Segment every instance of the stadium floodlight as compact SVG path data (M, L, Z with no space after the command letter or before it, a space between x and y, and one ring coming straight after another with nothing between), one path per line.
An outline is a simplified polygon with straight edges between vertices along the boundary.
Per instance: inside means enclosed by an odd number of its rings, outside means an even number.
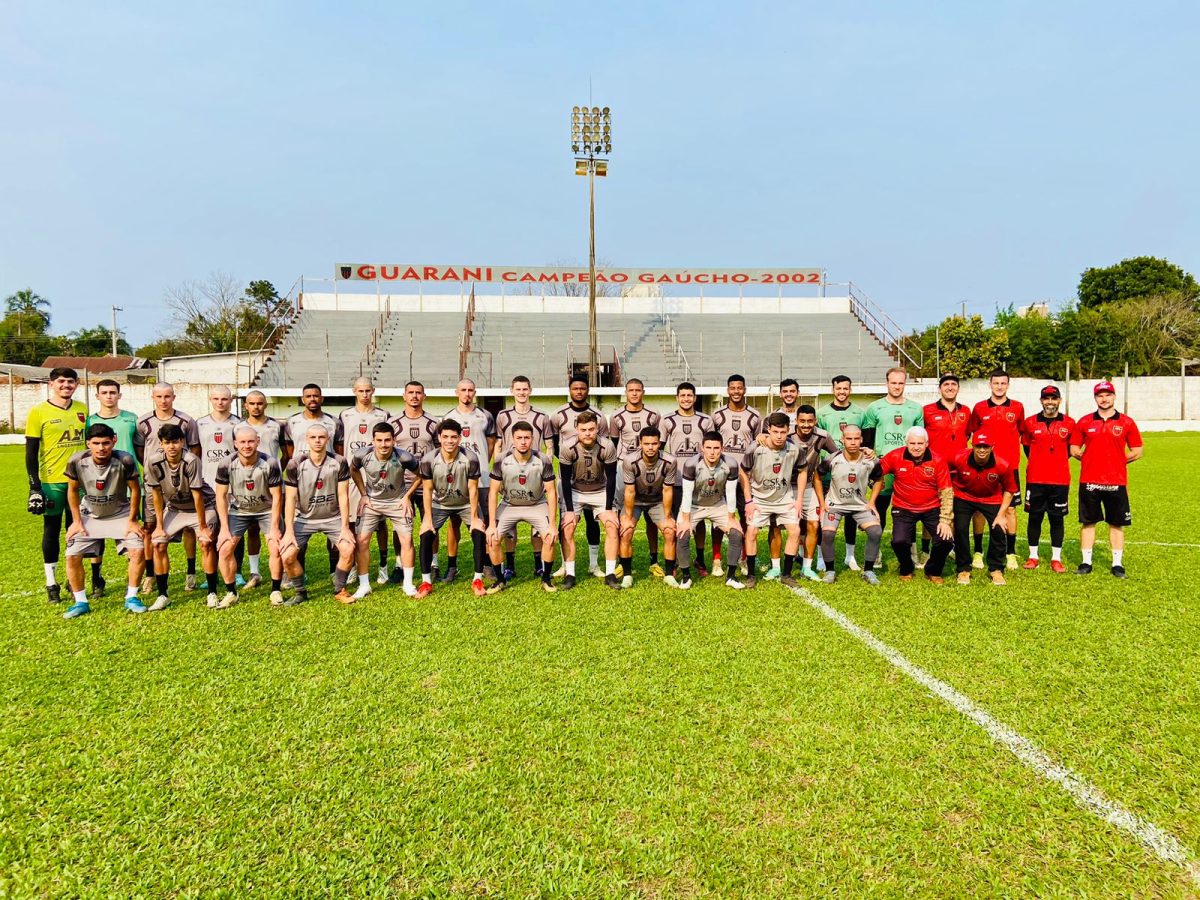
M575 173L580 176L587 175L589 180L589 346L588 379L593 388L600 385L600 372L597 339L596 316L595 227L595 177L606 177L608 169L608 161L598 158L612 154L611 131L611 111L609 107L587 106L574 106L571 115L571 146L575 161Z

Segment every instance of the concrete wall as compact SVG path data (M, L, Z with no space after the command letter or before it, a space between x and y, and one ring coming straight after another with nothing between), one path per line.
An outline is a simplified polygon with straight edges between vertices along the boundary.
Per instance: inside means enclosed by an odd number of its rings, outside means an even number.
M206 383L224 380L227 384L245 385L258 373L267 354L265 350L171 357L164 358L158 366L158 376L161 380L173 383Z

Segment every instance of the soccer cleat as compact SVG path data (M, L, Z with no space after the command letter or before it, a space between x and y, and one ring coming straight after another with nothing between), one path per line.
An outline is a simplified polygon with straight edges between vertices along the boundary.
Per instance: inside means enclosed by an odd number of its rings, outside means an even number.
M417 586L410 584L402 585L402 590L406 596L412 597L416 597L418 593Z
M235 586L239 589L243 589L246 585L246 580L239 571L235 577Z
M971 576L969 571L965 571L957 573L957 585L969 585L971 581Z
M194 573L186 575L185 582L185 589L188 591L194 591L197 586L197 577Z
M742 590L748 587L748 585L731 576L726 579L725 584L726 587L736 590Z
M208 593L206 601L207 607L210 609L214 609L218 607L219 603L219 599L216 593Z
M93 581L92 589L89 595L91 599L98 599L103 598L107 584L106 579L102 578Z
M505 566L501 571L501 579L505 581L509 581L515 578L515 570Z
M664 577L663 581L664 585L674 588L680 588L680 584L673 574Z
M693 581L689 578L679 583L680 589L685 590L689 590L693 585Z
M989 573L990 574L991 584L998 586L1005 586L1007 583L1002 572L998 570L994 570Z
M821 576L811 568L804 568L802 567L800 575L804 578L811 581L821 581Z
M836 581L836 572L832 569L827 569L822 579L824 584L834 584Z
M233 592L227 592L220 602L217 607L219 609L227 609L234 605L238 602L238 595Z
M369 584L367 585L360 585L353 595L355 600L359 600L369 596L372 592Z
M91 613L90 605L86 602L75 602L63 615L63 619L73 619Z
M1019 567L1019 563L1015 554L1008 554L1006 557L1006 563L1005 568L1008 570L1017 570Z
M1094 569L1091 563L1081 563L1077 568L1075 574L1078 575L1090 575Z
M649 568L649 572L652 576L660 578L665 577L665 570L657 563L652 563Z
M416 589L414 596L419 599L423 599L433 593L433 583L423 581Z
M985 568L984 558L982 552L977 552L973 554L971 565L972 569L976 569L981 570Z
M845 559L845 565L848 570L855 571L859 571L859 566L854 556L847 556Z
M1029 570L1036 570L1039 566L1039 559L1031 557L1027 559L1023 566L1024 569Z
M914 579L912 574L902 574L898 576L898 577L901 582L910 582Z
M446 584L453 583L457 577L458 572L456 566L449 566L444 575L440 578L441 583Z
M498 580L486 589L486 595L493 595L504 591L507 587L507 582L503 580Z
M149 594L155 589L155 581L153 576L146 575L142 579L140 587L140 593L145 594Z
M355 603L356 599L354 595L344 588L341 589L341 590L334 594L333 598L338 602L344 605L351 605Z
M576 586L577 582L576 576L572 575L567 575L563 580L561 587L562 590L568 590L572 589Z
M357 564L353 564L347 575L347 582L352 583L357 580L358 575Z
M272 591L270 595L269 602L272 607L284 606L284 599L282 591Z
M293 607L309 601L307 590L297 590L295 594L290 598L284 601L283 606L288 607Z
M251 575L250 578L245 581L244 588L248 590L259 587L263 582L261 575L256 573Z
M46 586L46 590L49 603L54 604L61 602L61 589L59 585L55 584Z
M605 586L617 590L621 589L621 583L615 574L606 574L604 580Z
M159 595L153 604L149 607L149 611L155 612L164 610L169 606L170 602L169 597L165 595Z
M401 567L395 567L387 579L388 583L398 585L403 583L403 573Z
M605 573L603 568L598 565L590 569L590 573L593 577L600 578L604 578L606 573Z
M757 583L757 577L754 575L747 575L742 578L742 581L744 588L749 589L756 587Z
M725 576L725 570L719 557L714 557L711 572L711 576L719 578Z
M779 580L781 585L790 588L795 589L800 587L800 584L794 576L789 574L790 575L781 576Z
M541 587L544 592L550 593L554 593L558 591L558 589L555 585L550 582L543 581L541 583Z
M472 582L471 587L473 595L477 597L485 597L487 592L482 579L474 579Z
M381 567L376 578L376 584L381 586L389 583L389 574L386 567Z
M1112 575L1117 578L1122 579L1128 578L1127 577L1125 570L1123 566L1113 565L1111 571Z
M634 581L632 575L624 575L621 580L621 588L624 589L632 588Z
M565 564L559 566L552 574L552 578L559 578L564 577L566 573Z
M872 570L864 570L861 575L863 581L873 586L878 586L880 582L876 572Z
M142 604L140 600L135 597L130 597L125 600L124 607L128 612L135 614L141 614L147 612L147 608Z
M707 569L701 564L697 564L695 568L696 577L700 579L708 577L709 573Z
M771 566L764 575L763 579L768 581L777 580L781 577L781 569L775 566Z
M738 572L744 577L749 575L747 564L744 558L737 567Z
M1065 573L1066 569L1062 562L1058 560L1052 560L1050 563L1050 567L1051 571L1057 574L1061 574Z
M939 585L944 584L944 577L937 575L933 575L929 576L926 576L928 581L932 584Z

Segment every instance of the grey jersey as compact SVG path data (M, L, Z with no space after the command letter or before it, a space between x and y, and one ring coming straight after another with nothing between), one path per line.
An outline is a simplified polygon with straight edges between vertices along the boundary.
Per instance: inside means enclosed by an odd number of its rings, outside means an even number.
M244 419L245 424L249 425L258 433L260 441L258 450L273 458L279 458L284 430L284 424L275 418L267 417L263 423L255 423Z
M624 458L622 464L623 481L625 485L633 485L635 489L635 504L640 505L651 505L663 502L663 487L675 484L677 467L674 458L660 452L652 464L648 464L640 451Z
M822 458L822 454L831 454L838 451L838 446L830 434L821 428L814 428L813 432L806 438L801 437L798 433L793 433L790 440L796 443L801 449L801 465L805 468L808 478L808 486L812 485L813 477Z
M692 506L708 508L723 505L726 501L726 485L730 479L736 480L738 476L738 463L723 453L716 463L710 466L701 455L687 461L680 467L682 480L693 482Z
M658 426L662 418L656 411L645 408L635 411L623 407L609 418L608 435L615 440L623 454L633 453L639 446L639 433L643 427Z
M351 460L373 445L373 427L380 422L390 422L393 416L387 411L377 406L366 412L360 412L355 406L342 411L338 416L344 457Z
M252 464L246 465L237 454L219 464L215 478L215 484L227 486L228 512L246 515L252 515L269 511L272 505L271 488L282 488L282 470L279 460L260 451Z
M308 418L305 410L291 415L285 422L282 438L283 442L293 446L292 457L307 456L309 451L306 439L308 430L315 425L322 425L329 434L328 453L333 454L337 443L342 439L339 421L327 413L322 413L319 419Z
M231 415L224 421L218 421L210 414L197 419L197 428L201 447L202 473L205 482L211 486L216 484L217 469L220 464L236 453L233 443L234 431L242 422L241 418Z
M214 489L202 478L202 466L199 458L185 450L178 465L172 468L161 450L145 467L145 481L147 489L158 487L162 494L164 506L180 512L196 512L192 490L200 490L206 508L212 508L215 497Z
M682 474L682 462L699 456L704 433L713 430L713 424L711 418L701 413L696 413L691 416L684 416L677 410L663 417L660 427L663 439L663 450L676 458Z
M327 453L320 465L316 464L308 455L292 458L284 469L283 480L285 486L295 488L297 492L296 513L298 518L316 520L340 517L338 485L350 479L349 468L345 458L334 453Z
M351 458L350 463L352 471L358 471L362 478L367 497L372 501L393 502L400 500L405 493L409 473L416 473L419 467L418 459L405 450L394 448L386 459L380 460L372 446Z
M830 484L825 493L826 502L831 509L845 513L864 510L868 504L868 490L871 474L878 460L869 460L860 454L859 460L851 461L845 456L843 451L838 451L820 464L821 474L830 474Z
M466 510L469 505L469 482L480 478L480 466L478 458L472 453L460 447L454 458L448 461L444 459L440 449L428 452L420 461L419 473L422 479L431 481L431 499L434 506L450 510Z
M534 440L532 449L540 451L550 439L551 435L549 415L532 407L523 414L512 407L503 410L496 416L495 425L496 434L500 442L500 453L504 453L512 448L512 427L518 422L528 422L533 429Z
M578 439L574 438L563 447L559 458L561 471L570 470L572 488L574 492L590 493L606 491L607 485L606 466L619 462L621 457L613 441L606 437L599 437L590 448L584 447Z
M755 502L774 505L796 501L795 486L798 474L801 470L801 448L793 441L789 439L782 450L777 450L756 444L742 457L741 470L746 472L750 480L752 497Z
M563 447L576 436L575 424L579 414L588 410L597 416L598 436L608 436L608 424L606 418L595 408L590 405L581 408L577 408L568 402L560 407L551 414L549 427L551 436L558 439L558 450L560 454Z
M513 450L501 456L492 467L491 477L500 481L500 500L510 506L534 506L546 501L545 485L554 479L553 463L550 457L538 451L531 452L527 460L521 461Z
M180 426L184 433L185 450L200 444L199 434L196 420L181 411L175 410L170 418L159 419L154 411L139 417L133 438L135 450L141 447L143 464L148 464L152 457L161 452L161 446L158 435L160 428L167 424L175 424Z
M102 465L95 462L89 451L82 451L72 456L66 466L66 477L78 483L81 490L82 505L89 515L96 518L110 518L127 511L129 504L128 486L137 482L138 473L136 460L131 454L114 450L111 458Z
M456 407L448 412L442 419L456 421L462 426L461 446L473 452L480 462L481 467L480 478L480 488L486 488L490 480L488 464L490 457L487 438L494 438L496 434L494 416L483 408L477 406L468 412L463 412Z
M724 449L733 459L739 463L755 441L761 429L761 416L749 406L740 411L734 411L728 406L722 406L713 412L711 418L714 429L720 432L724 441Z
M410 418L403 412L392 420L395 431L395 440L396 446L408 452L420 461L430 452L438 448L437 431L437 420L425 413L418 417ZM411 475L407 477L409 482L419 476Z

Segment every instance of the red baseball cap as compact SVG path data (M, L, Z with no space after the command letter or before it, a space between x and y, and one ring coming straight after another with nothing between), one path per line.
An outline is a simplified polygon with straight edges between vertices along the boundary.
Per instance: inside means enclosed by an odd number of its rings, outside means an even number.
M1093 391L1094 395L1104 392L1111 393L1115 393L1114 385L1109 381L1102 381L1095 384Z
M972 442L974 446L979 447L984 446L993 447L994 444L990 436L983 432L977 432L972 437Z

